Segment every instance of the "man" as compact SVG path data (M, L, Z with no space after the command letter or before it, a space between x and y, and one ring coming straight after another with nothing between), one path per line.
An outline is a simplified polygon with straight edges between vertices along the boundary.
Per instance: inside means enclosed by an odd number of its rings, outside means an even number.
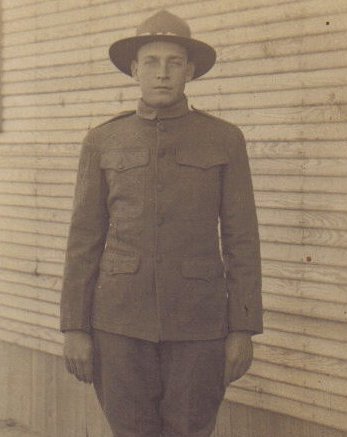
M142 95L136 111L123 113L89 132L82 147L66 260L61 308L61 328L65 335L64 353L67 369L80 380L93 383L101 405L114 434L120 437L208 437L213 430L218 409L228 383L241 377L252 362L252 335L262 332L259 241L252 186L243 135L236 126L196 110L189 110L184 92L186 82L205 74L215 63L215 50L206 44L191 38L188 24L166 11L160 11L139 26L136 36L118 41L110 47L110 59L120 70L134 78L139 84ZM220 222L221 252L217 224Z

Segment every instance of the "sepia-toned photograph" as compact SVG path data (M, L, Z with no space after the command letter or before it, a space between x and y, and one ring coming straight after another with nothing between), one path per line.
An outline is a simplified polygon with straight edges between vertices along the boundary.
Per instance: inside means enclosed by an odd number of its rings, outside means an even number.
M0 437L347 437L347 0L0 0Z

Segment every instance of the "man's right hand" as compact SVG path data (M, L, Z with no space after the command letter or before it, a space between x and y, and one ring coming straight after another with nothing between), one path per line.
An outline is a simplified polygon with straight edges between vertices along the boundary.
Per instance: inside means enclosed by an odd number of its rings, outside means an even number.
M93 343L90 335L82 331L75 330L65 332L64 337L65 337L64 346L64 353L65 365L69 373L73 374L80 381L88 383L92 383L93 365Z

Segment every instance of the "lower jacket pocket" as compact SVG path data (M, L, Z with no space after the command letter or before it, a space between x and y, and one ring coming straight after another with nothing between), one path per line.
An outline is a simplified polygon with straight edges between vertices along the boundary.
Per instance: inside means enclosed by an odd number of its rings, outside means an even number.
M224 267L222 261L215 257L204 257L194 257L187 259L183 260L182 265L182 273L183 277L188 278L205 279L207 280L223 276L224 271Z
M139 267L140 262L140 258L139 254L134 253L129 253L129 254L117 252L116 251L112 253L105 252L102 257L100 265L100 270L110 274L136 273Z

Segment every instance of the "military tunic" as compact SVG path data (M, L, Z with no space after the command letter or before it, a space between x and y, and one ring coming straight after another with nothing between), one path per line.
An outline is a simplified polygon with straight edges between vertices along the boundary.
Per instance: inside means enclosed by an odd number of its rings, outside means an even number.
M67 247L61 306L61 331L77 329L90 332L93 327L108 332L152 341L175 340L198 340L222 338L230 331L247 331L254 335L262 331L260 250L258 230L252 185L244 138L239 128L225 121L188 108L186 98L171 107L154 110L140 100L137 111L127 113L89 131L83 143L77 179L73 211Z

